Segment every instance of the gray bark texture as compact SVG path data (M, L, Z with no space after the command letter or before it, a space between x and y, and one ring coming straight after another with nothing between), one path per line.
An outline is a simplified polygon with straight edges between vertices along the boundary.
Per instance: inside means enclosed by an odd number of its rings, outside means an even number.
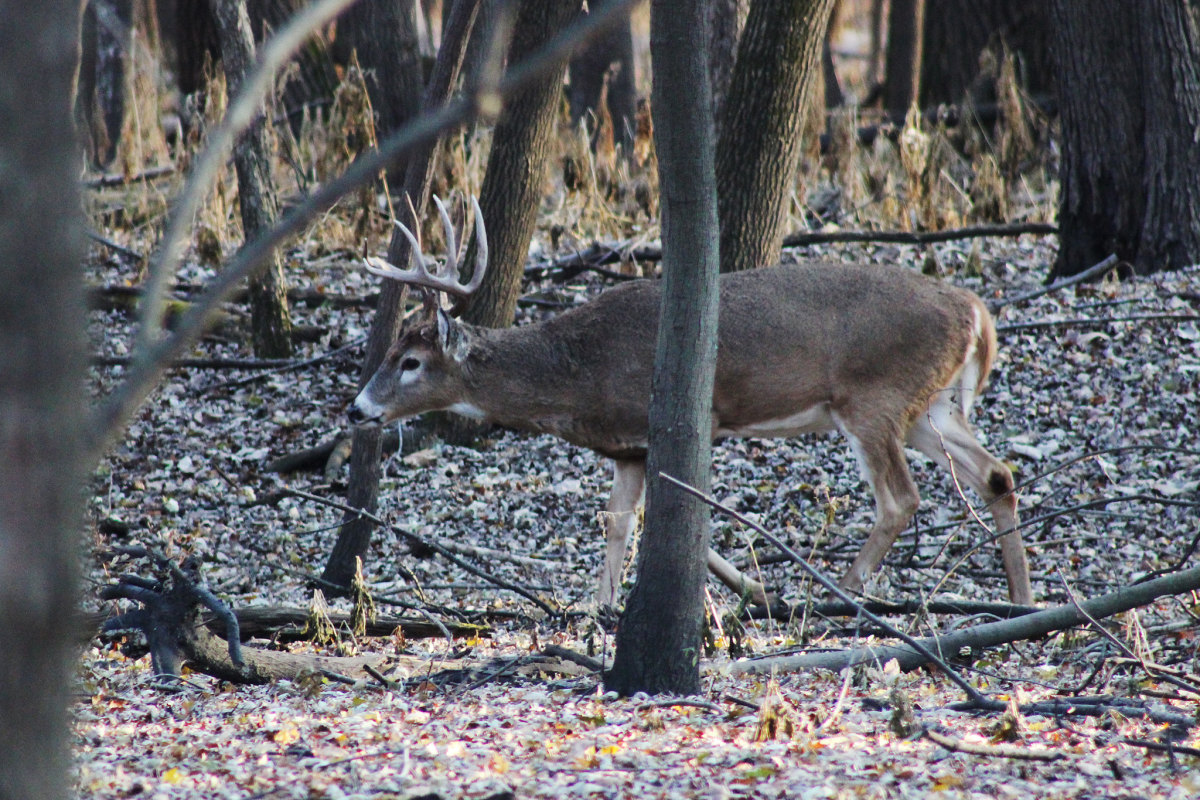
M728 272L771 265L779 261L784 231L784 218L802 146L801 133L816 83L826 28L834 0L757 0L752 5L741 40L727 98L725 102L716 159L720 231L721 271Z
M78 58L79 2L55 0L37 4L0 0L0 141L0 316L0 798L52 800L69 797L68 689L75 668L69 621L75 613L83 478L84 384L83 328L85 316L80 268L83 246L78 177L79 160L69 100Z
M1197 132L1200 128L1200 27L1195 6L1174 0L1148 0L1135 4L1113 0L1084 3L1059 0L1051 3L1052 53L1057 80L1062 132L1061 186L1059 211L1060 251L1050 278L1074 274L1114 253L1141 274L1200 263L1200 161L1197 157Z
M238 182L238 198L245 240L252 240L272 227L278 217L271 173L271 149L267 134L265 115L260 115L242 136L235 147L234 159ZM292 327L282 260L277 250L270 255L271 265L248 281L251 316L251 332L254 354L260 358L289 358L292 354ZM222 63L230 96L236 95L255 63L255 45L245 0L214 0L213 11L218 23L223 58Z
M660 471L706 491L710 483L712 399L717 343L717 287L719 262L711 89L708 81L706 3L655 0L651 8L652 104L655 110L655 144L659 158L664 253L663 306L660 316L652 382L644 532L639 551L637 578L618 629L614 665L604 680L608 688L626 695L638 692L685 694L698 693L704 584L709 533L709 509L701 501L659 478Z

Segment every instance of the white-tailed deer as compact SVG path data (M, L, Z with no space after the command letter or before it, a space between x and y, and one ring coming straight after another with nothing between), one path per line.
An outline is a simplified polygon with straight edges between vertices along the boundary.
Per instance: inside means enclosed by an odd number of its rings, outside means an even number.
M782 437L838 429L847 437L875 497L876 519L868 538L840 585L857 590L878 566L917 508L920 498L905 460L904 445L914 446L979 494L989 508L998 533L1011 601L1028 605L1032 595L1010 470L978 443L966 418L989 373L997 346L991 314L976 295L898 267L802 264L727 274L720 277L719 341L712 412L712 436ZM599 588L600 604L614 603L627 546L644 494L649 399L660 296L659 283L640 279L606 291L592 301L539 324L491 330L455 321L433 301L408 320L377 372L354 400L348 415L354 425L380 425L427 411L443 409L517 430L552 434L613 459L616 470L606 518L607 550ZM413 245L418 266L403 270L374 258L366 266L374 274L461 297L477 286L486 267L486 236L481 212L472 199L479 257L468 285L457 279L457 246L453 228L439 201L450 253L445 268L431 273L423 263L417 238L401 226ZM727 584L749 588L757 601L765 601L761 585L744 583L732 566L712 552L708 565Z

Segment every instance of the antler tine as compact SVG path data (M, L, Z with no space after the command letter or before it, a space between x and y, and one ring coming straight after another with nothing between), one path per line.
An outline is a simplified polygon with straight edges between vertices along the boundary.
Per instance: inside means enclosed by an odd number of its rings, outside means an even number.
M457 237L448 213L440 199L435 196L434 200L446 231L448 253L446 265L435 273L425 265L419 238L402 223L396 220L395 224L408 239L417 255L416 266L410 269L401 269L382 259L374 257L364 257L364 267L373 274L402 282L410 285L423 287L465 299L479 287L487 261L486 234L483 225L482 213L476 200L472 198L478 236L476 266L470 282L464 284L459 281L458 272Z
M434 194L433 199L444 229L447 255L445 264L439 272L441 276L448 280L457 281L458 277L458 241L455 229L444 203L438 196Z
M468 293L474 292L481 284L488 265L488 255L487 236L482 211L476 198L472 195L471 202L475 219L476 256L474 269L470 280L463 289Z

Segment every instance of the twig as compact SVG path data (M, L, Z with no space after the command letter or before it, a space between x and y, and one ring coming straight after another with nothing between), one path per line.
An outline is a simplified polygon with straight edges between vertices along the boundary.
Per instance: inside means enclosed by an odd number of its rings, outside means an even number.
M792 234L784 238L783 247L794 247L815 244L872 242L910 244L926 244L975 238L1019 236L1025 234L1054 234L1058 232L1057 226L1046 223L1020 223L1004 225L981 225L941 231L910 232L898 231L849 231L805 232Z
M1200 695L1200 688L1195 683L1172 674L1171 671L1154 662L1149 662L1146 658L1135 653L1123 642L1107 630L1083 608L1077 596L1064 575L1059 568L1059 576L1069 600L1088 621L1090 627L1111 643L1127 656L1127 658L1136 663L1149 675L1162 679L1191 694Z
M1187 755L1195 757L1200 757L1200 748L1197 748L1174 744L1170 742L1166 743L1154 742L1129 738L1121 738L1121 743L1144 748L1144 749L1171 754Z
M108 238L93 230L89 229L84 232L87 237L119 254L124 256L135 262L140 263L146 258L143 254L122 245Z
M857 606L861 616L911 647L932 663L936 664L952 682L956 684L973 701L986 702L987 698L961 676L953 670L936 654L917 639L898 629L864 608L822 572L811 565L773 534L741 513L724 505L705 493L660 471L659 476L717 510L752 528L795 562L815 581L832 593L840 600Z
M83 181L83 185L88 188L105 188L152 180L164 176L173 174L176 170L175 165L164 165L145 169L131 176L123 174L108 174Z
M354 508L346 504L293 488L285 488L283 492L331 507L352 515L358 515L385 529L393 531L410 541L436 552L459 567L499 587L516 593L528 600L550 616L558 616L557 612L543 601L522 587L511 583L478 568L459 558L439 543L429 540L403 528L386 523L379 517L360 508Z
M1008 298L1004 298L989 304L989 308L994 312L1000 308L1036 298L1088 280L1109 270L1120 262L1115 254L1111 254L1107 258L1075 275L1065 277L1049 285L1027 293Z
M1051 762L1065 758L1065 754L1056 751L1028 749L1012 745L987 745L964 742L941 733L931 728L924 728L921 733L936 744L948 750L986 757L1005 758Z
M1059 320L1047 320L997 325L996 329L998 333L1006 333L1046 329L1073 327L1087 328L1113 324L1136 322L1183 322L1200 320L1200 315L1192 314L1135 314L1121 317L1074 318Z

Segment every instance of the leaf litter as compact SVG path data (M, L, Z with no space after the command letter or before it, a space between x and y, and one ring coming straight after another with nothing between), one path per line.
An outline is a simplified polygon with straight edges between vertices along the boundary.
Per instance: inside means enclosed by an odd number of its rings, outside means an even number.
M459 680L436 680L442 664L513 659L551 643L611 658L611 635L585 615L602 557L601 514L611 473L598 457L553 439L499 432L477 449L435 444L416 457L393 456L384 467L380 513L390 525L509 558L480 556L483 568L536 593L568 617L548 618L529 603L408 544L391 526L376 532L365 568L376 599L487 615L491 636L460 641L363 639L342 645L415 657L425 666L396 688L313 679L261 687L233 686L193 673L166 692L144 659L127 659L114 644L94 642L80 660L74 727L78 794L96 798L693 797L1193 797L1200 793L1200 759L1135 742L1200 749L1198 734L1112 713L1099 717L1025 715L1004 725L1004 746L1059 753L1059 761L1045 762L958 752L920 735L925 726L963 745L995 746L1000 715L976 716L948 709L962 695L935 672L901 673L880 663L841 674L731 675L733 630L718 629L704 666L703 704L608 696L594 674L468 669ZM998 365L973 418L987 446L1016 469L1023 518L1042 520L1026 532L1036 594L1046 603L1066 602L1063 580L1084 599L1187 561L1198 532L1197 391L1200 351L1194 318L1200 271L1070 288L1002 309ZM95 552L87 576L99 586L113 569L100 555L109 545L136 542L202 558L208 584L233 606L310 603L306 579L316 574L335 540L342 512L285 493L289 487L340 500L347 475L265 473L266 461L323 442L338 431L357 381L361 347L317 367L260 377L192 369L173 370L96 472L90 504ZM873 518L870 498L842 441L813 438L725 441L715 448L713 490L718 499L748 514L835 575L844 569ZM974 547L984 535L943 473L914 455L911 464L924 501L872 591L888 599L924 597L940 582L937 598L999 602L1005 593L996 547ZM1026 702L1076 693L1147 699L1194 717L1198 705L1130 663L1093 631L1078 629L989 651L957 665L981 691ZM971 248L956 243L933 246L937 262L990 302L1033 289L1054 255L1049 240L1025 237L985 246L981 277L961 278ZM1196 596L1163 600L1107 627L1163 664L1197 673ZM812 619L748 623L735 638L751 657L787 649L849 646L874 637L847 620ZM737 524L717 518L713 543L731 559L761 563L763 579L791 601L803 601L810 587ZM304 355L316 355L352 342L370 328L369 310L297 308L304 321L327 331ZM797 256L919 263L925 252L912 247L853 245L799 250ZM348 260L297 273L302 287L354 293L370 290ZM93 312L91 334L101 356L127 353L130 321L115 312ZM921 636L971 621L927 615L899 622ZM245 357L236 340L206 339L197 355ZM714 584L709 594L713 620L737 603ZM92 391L106 394L122 368L96 368ZM584 276L567 289L587 296L601 287ZM113 279L109 264L96 260L94 279ZM911 722L893 722L910 703Z

